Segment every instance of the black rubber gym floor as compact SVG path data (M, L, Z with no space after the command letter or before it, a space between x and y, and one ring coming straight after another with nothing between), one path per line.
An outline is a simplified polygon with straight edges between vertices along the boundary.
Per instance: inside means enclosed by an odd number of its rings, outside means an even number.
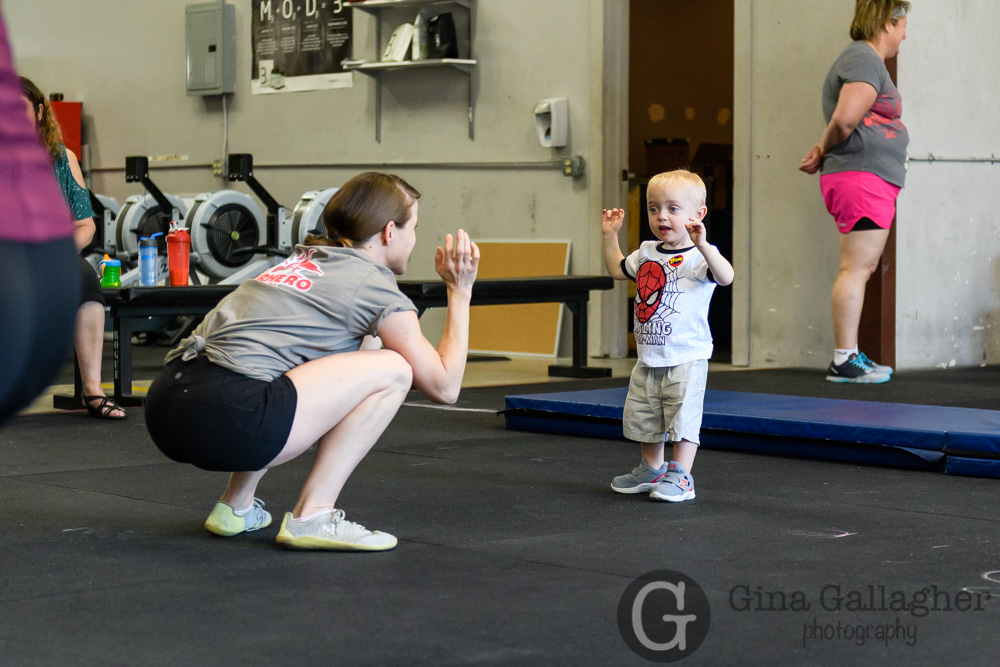
M647 642L664 645L681 634L663 613L696 615L686 628L687 647L646 653L695 665L993 665L1000 645L1000 529L997 480L709 450L701 451L694 470L698 499L676 505L612 493L609 480L638 463L638 448L628 442L506 431L499 415L505 394L599 388L624 382L606 380L466 390L453 410L437 409L415 393L348 483L339 503L349 518L399 536L399 546L389 553L363 554L282 551L274 541L281 515L292 507L313 455L270 471L258 490L276 520L270 528L229 539L214 537L200 526L225 484L225 476L171 463L152 446L136 408L125 423L99 422L81 412L15 417L0 428L0 523L0 662L13 665L219 665L223 664L374 665L620 665L648 663L629 646L637 645L630 609L642 609ZM988 368L901 374L883 387L842 387L825 383L816 371L747 371L710 374L710 388L987 408L1000 405L1000 372ZM636 578L663 570L648 581L686 582L686 610L660 585L635 606ZM703 591L711 613L694 604L695 585ZM622 627L618 609L628 589Z

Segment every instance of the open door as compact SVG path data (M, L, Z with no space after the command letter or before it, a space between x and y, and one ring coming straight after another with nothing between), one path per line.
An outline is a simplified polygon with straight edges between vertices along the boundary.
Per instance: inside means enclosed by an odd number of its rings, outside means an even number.
M645 211L645 186L652 175L681 167L699 174L706 183L708 214L706 221L709 239L729 261L733 259L733 133L734 61L734 0L630 0L629 59L629 252L642 241L653 238ZM732 359L732 289L726 286L716 290L708 317L715 343L714 361L729 363ZM626 314L631 331L633 301L629 298ZM634 340L629 336L630 349L634 354ZM629 296L634 298L634 285L630 285Z

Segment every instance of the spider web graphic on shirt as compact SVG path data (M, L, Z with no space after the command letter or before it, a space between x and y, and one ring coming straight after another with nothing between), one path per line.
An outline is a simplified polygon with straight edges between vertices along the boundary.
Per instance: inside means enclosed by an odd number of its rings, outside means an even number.
M662 291L660 307L657 314L658 318L666 318L675 313L680 313L675 307L677 299L682 292L677 289L678 278L677 277L677 269L673 267L665 266L666 272L666 280Z

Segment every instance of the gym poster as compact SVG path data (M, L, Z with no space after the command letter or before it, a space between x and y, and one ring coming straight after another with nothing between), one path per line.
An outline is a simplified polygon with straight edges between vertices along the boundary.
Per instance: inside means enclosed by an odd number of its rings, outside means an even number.
M251 85L251 94L269 94L352 87L352 74L341 67L341 61L350 57L351 11L344 0L252 0L252 55L253 71Z

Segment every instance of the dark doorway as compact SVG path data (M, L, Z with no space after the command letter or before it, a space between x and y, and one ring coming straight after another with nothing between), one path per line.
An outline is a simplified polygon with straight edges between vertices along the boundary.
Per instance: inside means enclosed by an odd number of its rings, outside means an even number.
M645 212L645 186L652 174L684 167L702 176L707 188L707 224L709 239L732 262L732 188L734 15L733 0L630 0L629 77L629 135L630 209L629 252L643 240L653 239ZM732 358L732 293L729 287L719 287L713 298L709 319L715 343L714 361L729 363ZM632 298L628 301L629 331L632 325ZM634 351L634 338L629 337L630 351ZM630 286L630 297L634 297L634 286Z

